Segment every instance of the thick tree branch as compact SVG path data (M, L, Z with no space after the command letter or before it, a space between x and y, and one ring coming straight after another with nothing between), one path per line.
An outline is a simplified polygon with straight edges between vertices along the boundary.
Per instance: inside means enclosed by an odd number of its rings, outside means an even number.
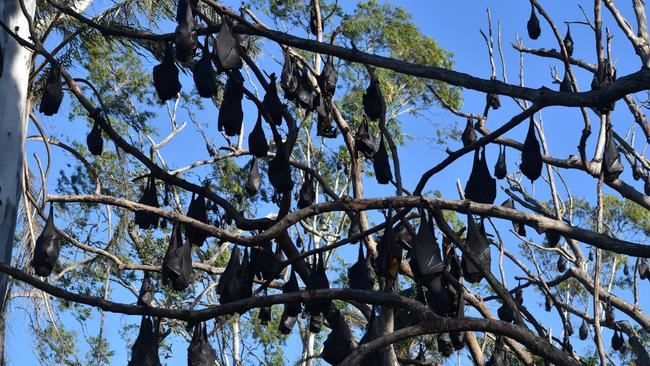
M579 366L580 362L554 347L545 339L535 335L526 329L521 327L500 321L488 319L467 318L459 319L437 318L425 322L421 324L400 329L390 334L359 346L355 351L344 360L339 366L345 366L358 365L363 356L376 351L387 345L406 339L434 333L468 331L466 330L485 331L506 336L517 340L533 352L541 356L559 366L569 365L574 366Z
M442 68L415 64L339 46L298 37L252 24L242 17L226 8L209 0L203 0L212 8L236 20L240 23L233 29L237 32L264 37L284 45L318 53L332 55L348 61L384 68L408 75L445 82L449 84L487 93L493 93L550 105L595 107L607 104L629 94L645 90L650 82L650 69L642 69L632 74L620 78L603 90L567 94L542 88L536 89L512 85L496 80L488 80L475 77L468 74ZM162 41L174 40L174 33L156 34L111 26L101 25L66 7L49 0L53 6L89 26L99 30L103 34L129 38ZM218 32L219 25L198 30L199 34L212 34Z
M26 283L53 296L66 300L96 307L106 311L128 315L146 315L195 322L205 321L221 316L277 304L296 302L305 302L330 299L349 300L378 305L386 304L406 308L416 312L423 319L430 317L437 317L427 306L416 300L393 294L388 294L380 292L348 289L308 290L299 292L251 298L222 305L213 305L200 310L170 309L117 303L98 297L73 293L41 280L9 265L0 263L0 272L6 273L18 280Z
M525 213L495 205L482 204L466 200L450 200L412 196L361 199L357 200L351 198L317 204L290 213L268 229L257 235L251 236L237 235L222 229L211 226L189 218L181 214L175 213L110 196L100 195L79 195L75 196L55 195L49 195L48 200L55 202L69 202L106 203L151 213L192 225L209 233L243 245L261 243L278 237L280 233L301 220L309 217L327 212L340 211L358 211L387 208L389 204L394 208L426 207L500 218L522 223L534 228L540 232L551 230L599 248L617 253L640 257L650 257L650 246L628 242L564 223L560 221L540 215Z

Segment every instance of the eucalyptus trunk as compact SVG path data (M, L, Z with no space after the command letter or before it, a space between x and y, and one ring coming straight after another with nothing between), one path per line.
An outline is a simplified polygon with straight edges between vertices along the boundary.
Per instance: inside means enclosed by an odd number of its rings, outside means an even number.
M32 65L32 53L29 49L22 47L6 32L0 32L0 42L4 55L3 73L0 79L0 144L3 156L0 160L0 262L10 264L19 204L22 191L23 152L29 110L28 99L29 76ZM22 11L18 1L0 1L0 20L23 39L29 39L28 23ZM4 335L8 278L7 274L1 273L0 281L0 365L4 365ZM36 0L23 0L26 8L32 18L35 11Z

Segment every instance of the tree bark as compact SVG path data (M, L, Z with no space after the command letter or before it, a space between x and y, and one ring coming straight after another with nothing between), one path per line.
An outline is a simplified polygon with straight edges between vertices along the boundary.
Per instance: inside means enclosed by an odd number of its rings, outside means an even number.
M10 264L19 204L22 190L23 148L26 135L27 118L30 109L27 98L32 55L31 51L21 46L5 32L0 32L0 45L4 53L3 73L0 79L0 145L3 149L3 157L0 161L0 263ZM0 1L0 20L25 39L29 39L28 23L22 12L18 1ZM4 354L4 333L6 311L5 310L9 277L3 272L0 276L0 348L0 365L5 365ZM36 4L36 0L24 0L27 10L33 16Z
M233 352L232 356L233 362L233 366L240 366L240 343L241 339L240 330L240 317L233 317L232 325L233 337Z

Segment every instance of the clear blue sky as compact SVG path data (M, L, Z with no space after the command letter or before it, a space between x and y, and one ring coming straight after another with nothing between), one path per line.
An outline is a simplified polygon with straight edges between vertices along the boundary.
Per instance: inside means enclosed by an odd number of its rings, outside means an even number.
M534 48L558 48L548 26L542 20L542 36L533 42L526 35L526 24L530 11L528 1L480 1L470 0L460 1L402 0L393 2L407 9L423 33L436 39L442 47L452 52L456 70L489 79L490 71L485 44L478 28L487 30L486 7L490 7L495 27L500 20L508 81L515 84L518 80L519 56L510 46L519 34L526 46ZM406 115L401 118L405 134L411 138L400 149L404 186L412 190L423 172L445 158L444 147L430 145L425 138L435 136L435 130L430 121ZM582 118L577 110L556 107L543 110L544 127L547 135L551 155L562 158L577 154L578 137L583 126ZM9 365L27 365L38 364L33 356L24 312L17 304L11 308L7 338L7 345ZM430 180L427 189L440 191L444 197L457 198L456 178L464 184L469 174L472 158L467 155ZM623 34L618 31L608 13L604 11L604 24L609 25L614 36L613 47L619 76L636 71L641 65ZM551 81L550 65L563 69L561 62L525 56L525 81L527 86L557 88ZM108 314L107 321L111 348L117 353L113 360L115 365L127 364L127 344L116 331L127 323L139 323L139 318ZM192 143L196 137L195 133L182 134L163 153L167 155L183 150L182 161L169 161L173 166L180 167L206 154L203 144ZM577 4L589 9L591 1L541 1L556 22L584 20ZM574 25L571 30L576 45L574 57L595 62L592 31L583 25ZM596 182L580 172L570 171L564 174L574 194L592 200L595 195ZM514 102L506 98L501 98L502 108L491 112L487 127L493 130L520 111ZM485 94L464 90L464 112L481 113L485 102ZM624 104L619 103L613 117L615 129L623 136L633 121ZM440 124L464 125L464 121L441 109L434 109L427 114L428 119ZM365 192L368 197L381 196L395 193L393 189L375 184L373 178L365 180ZM175 358L166 361L168 365L185 364L187 344L180 339L174 347ZM210 106L199 116L211 127L209 133L216 139L216 108ZM55 136L67 135L68 121L63 121L56 127L55 118L43 119ZM591 76L574 67L582 91L589 87ZM271 57L263 56L261 64L264 69L279 72L280 67ZM519 152L508 150L508 170L514 171L520 159ZM535 185L535 192L540 200L548 200L548 191L541 179ZM505 135L523 142L526 129L524 124ZM506 261L509 288L515 284L513 276L520 273ZM488 151L488 164L493 167L498 151L497 146L489 146ZM112 299L130 302L136 301L113 286L116 290ZM504 238L508 248L514 251L519 243L509 233ZM555 316L543 323L553 327L555 336L560 333L558 321ZM248 106L245 112L246 126L251 126L256 115ZM632 181L628 166L622 176L639 190L643 189L639 182ZM594 132L588 151L592 151L597 129L596 116L591 114ZM353 250L344 248L338 252L349 262ZM293 355L300 350L293 340L286 354ZM541 311L535 307L544 305L541 298L539 304L525 303L535 314ZM620 4L624 15L631 16L629 3ZM33 150L42 153L33 143L28 143L28 158ZM161 117L160 128L164 134L169 123ZM542 238L529 229L531 239L541 243ZM509 223L499 223L502 234L509 230ZM86 126L77 121L80 135L86 133ZM268 49L277 55L277 46L267 42ZM183 82L185 91L192 87L192 82L188 79ZM239 1L224 1L236 9L239 5ZM59 160L53 171L64 168L64 163ZM505 195L499 190L497 202L504 201ZM497 60L497 75L501 78L501 63ZM90 8L90 14L102 9L98 6ZM68 158L64 153L54 152L61 159ZM357 2L344 1L347 9ZM453 150L461 144L452 142L449 147ZM642 308L650 305L649 300L642 300ZM586 345L577 342L574 346L579 350ZM647 282L642 282L641 289L647 288ZM605 340L612 334L605 330ZM566 29L562 24L560 30L563 35ZM448 363L457 363L453 356ZM534 295L532 291L526 293L530 298ZM188 129L193 129L192 125L188 120ZM580 324L574 320L574 329ZM525 182L526 187L530 189L530 182Z

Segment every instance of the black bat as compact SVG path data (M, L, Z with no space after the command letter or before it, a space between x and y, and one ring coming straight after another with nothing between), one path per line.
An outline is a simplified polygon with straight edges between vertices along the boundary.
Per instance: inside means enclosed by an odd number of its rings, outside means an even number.
M154 66L153 71L153 81L155 89L160 100L164 102L176 96L181 91L181 85L179 79L179 70L174 61L174 49L172 43L167 43L165 49L163 60L159 65Z
M191 279L192 271L191 243L187 243L183 244L183 239L179 223L174 223L168 248L162 263L162 274L163 284L167 285L171 285L174 290L181 291L188 287Z
M60 251L61 236L57 232L54 223L54 215L53 206L50 204L49 216L43 229L36 241L32 260L30 264L38 276L46 277L50 275L58 259Z
M499 94L489 93L486 96L486 104L490 107L495 110L499 109L501 105L500 100Z
M454 350L454 349L449 333L442 333L438 335L437 340L437 344L438 350L444 357L448 357L452 355Z
M63 90L61 80L61 72L59 67L53 64L49 69L39 108L39 112L44 114L47 116L51 116L57 113L62 102L63 96Z
M313 179L312 175L305 173L304 181L300 188L299 193L299 198L296 206L300 209L310 206L314 203L316 196Z
M269 145L263 130L262 123L262 118L261 113L258 113L257 121L256 122L248 137L248 144L250 152L257 158L263 158L267 156L269 149Z
M368 343L378 338L380 334L380 331L378 321L376 317L374 308L373 307L370 321L369 319L365 333L359 342L359 345L364 345L362 344ZM368 354L360 361L359 366L371 366L382 365L382 361L381 352L373 352Z
M369 86L366 89L362 99L365 114L372 120L378 120L382 117L383 111L382 105L383 101L383 97L378 81L373 78L371 78Z
M212 98L217 92L216 73L214 68L213 68L211 55L209 51L208 38L206 35L204 48L200 59L195 64L192 69L192 73L194 81L198 94L203 98Z
M472 144L477 141L477 136L476 131L472 123L472 120L468 118L466 124L466 126L464 130L461 135L461 141L463 142L463 146L466 147Z
M538 179L541 175L543 163L540 146L535 133L535 129L533 117L530 117L529 127L522 151L522 158L520 166L520 170L526 177L532 181Z
M101 129L98 123L94 121L93 127L87 136L86 140L88 149L91 154L95 156L101 156L103 149L103 140L101 134Z
M236 245L232 251L227 265L219 280L216 290L219 295L219 304L225 304L239 300L241 297L244 278L243 273L242 266L240 262L240 251Z
M149 175L145 187L143 188L141 197L138 202L141 204L157 208L160 208L158 201L155 179ZM158 226L159 217L155 214L141 211L135 211L135 223L141 229L157 228Z
M351 266L348 270L349 287L353 289L367 290L369 291L373 289L375 280L373 270L370 261L370 256L364 257L363 248L363 242L359 242L359 246L358 259L356 263Z
M208 337L206 324L202 322L195 325L191 341L188 347L188 366L213 366L216 362L216 352L209 343Z
M189 61L195 54L197 47L198 40L196 31L197 27L193 14L190 2L188 1L182 1L185 7L183 11L180 5L177 9L177 18L178 24L175 30L176 58L179 62L184 63Z
M161 366L161 364L158 353L158 342L159 334L152 321L148 316L143 316L142 319L138 335L131 349L131 358L127 366Z
M275 73L269 74L269 84L263 99L263 105L267 113L263 115L268 124L272 123L279 127L282 123L282 104L279 98L277 90L276 81L276 77Z
M298 315L302 312L302 308L300 302L296 302L292 303L285 303L284 308L279 325L279 331L285 335L290 333L294 325ZM295 272L292 267L291 274L289 280L282 287L282 293L289 293L298 292L299 290L298 284Z
M414 253L420 274L425 276L433 274L442 270L444 266L443 264L439 246L436 239L433 227L433 221L431 215L427 216L426 211L422 210L420 224L413 246Z
M217 38L216 51L220 65L223 69L227 70L240 69L243 65L240 53L240 45L239 41L232 32L230 24L226 21L222 21L221 29Z
M496 197L496 180L491 176L487 165L484 146L479 158L479 149L475 150L473 164L471 172L465 187L465 198L479 203L492 204Z
M152 302L154 298L154 293L155 289L152 283L151 284L149 273L145 272L141 285L138 296L137 305L147 306L151 306Z
M613 132L614 131L610 130L607 132L607 136L603 162L604 175L604 179L608 182L612 182L616 180L623 171L624 167L621 162L619 151L616 143L613 137Z
M293 183L291 179L291 170L287 156L283 153L280 147L274 158L269 161L268 172L269 181L276 191L276 192L281 193L291 189L293 187Z
M489 246L485 232L483 221L481 221L480 226L477 226L471 214L468 214L468 227L467 236L465 242L472 254L482 263L485 268L490 268L491 259ZM468 259L463 255L461 262L464 278L472 283L476 283L480 282L483 276L477 267Z
M208 224L207 210L205 200L202 195L195 196L194 192L186 215L191 218L204 223ZM185 230L186 238L191 245L202 246L209 234L202 230L189 225L186 225Z
M486 362L485 366L509 366L510 364L505 350L504 349L504 341L501 336L497 336L495 341L495 345L490 359Z
M308 72L306 69L302 70L296 67L294 70L299 70L298 85L295 97L297 104L307 112L311 112L316 108L317 98L315 102L314 91Z
M244 248L244 253L242 258L241 269L241 278L242 282L240 294L240 299L253 298L253 293L254 273L255 269L251 264L249 258L249 252L248 248Z
M505 152L506 150L505 146L500 146L500 151L498 159L494 169L494 176L498 179L503 179L507 176L506 154Z
M374 137L370 132L367 117L364 115L360 124L355 134L355 152L358 157L360 152L361 154L368 159L370 159L374 156L377 149Z
M336 90L336 86L338 78L338 73L334 66L334 60L333 56L329 55L328 56L321 72L318 79L319 85L321 92L325 94L330 97L334 96Z
M588 336L588 326L585 320L583 320L581 325L579 329L579 336L580 340L586 340Z
M242 106L243 92L243 85L244 79L239 70L233 70L229 75L224 89L224 93L221 106L220 105L218 120L218 131L224 131L227 136L234 136L240 133L243 120L243 111Z
M573 87L567 71L565 71L563 79L561 83L560 84L559 91L564 92L573 92Z
M573 54L574 48L574 42L571 35L570 29L570 25L568 23L567 26L567 31L565 36L563 40L563 43L567 52L567 53L570 58Z
M529 19L527 23L527 28L528 34L531 39L536 40L541 34L540 22L536 14L534 6L531 3L531 14Z
M250 196L255 196L259 190L261 183L261 179L258 165L257 158L253 157L251 161L251 166L245 187L246 192Z
M373 166L375 175L378 183L381 184L388 184L392 178L392 174L389 162L389 157L385 145L384 137L383 134L381 135L379 148L373 157Z
M323 344L323 349L321 355L324 361L332 365L337 365L343 361L348 355L352 353L355 347L354 339L353 338L343 316L338 309L334 309L328 318L331 331Z
M328 138L336 138L338 131L332 124L333 118L331 103L330 99L321 95L318 98L318 104L315 108L317 115L317 136Z
M322 252L317 255L309 277L309 280L306 286L307 290L330 289L330 284L326 272ZM311 316L310 323L310 331L314 333L320 332L324 313L328 310L330 303L327 299L323 301L312 301L305 303L305 311Z

